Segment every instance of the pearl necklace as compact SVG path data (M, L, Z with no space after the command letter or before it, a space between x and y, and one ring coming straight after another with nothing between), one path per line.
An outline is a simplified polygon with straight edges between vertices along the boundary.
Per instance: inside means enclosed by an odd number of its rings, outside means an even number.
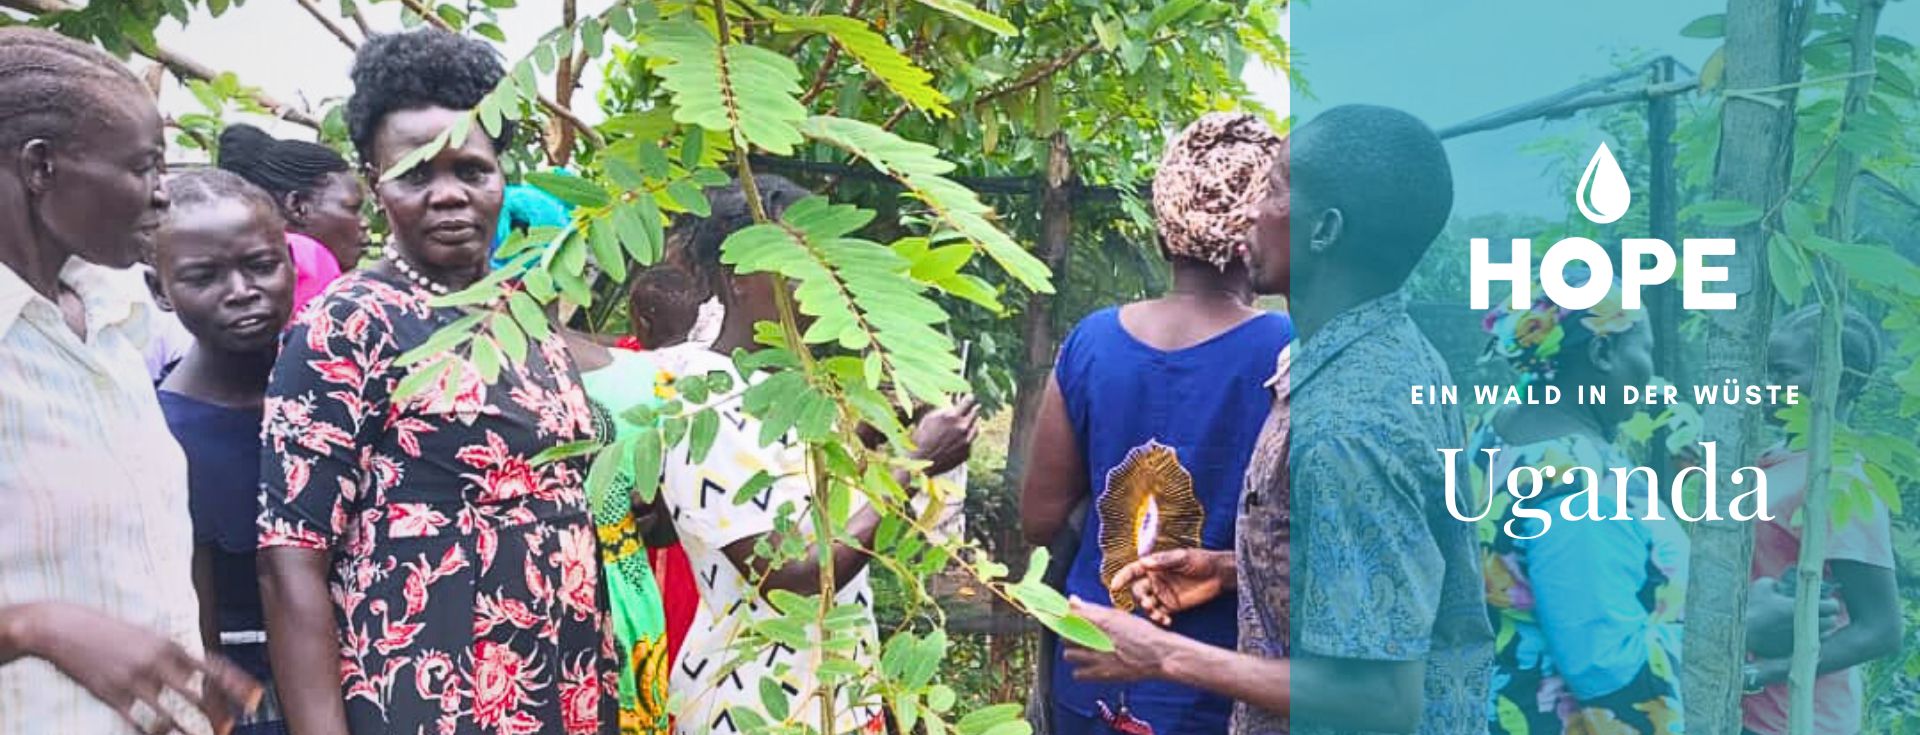
M397 249L390 246L385 249L384 255L395 267L400 274L422 288L437 296L445 296L452 292L448 287L421 274L398 253Z

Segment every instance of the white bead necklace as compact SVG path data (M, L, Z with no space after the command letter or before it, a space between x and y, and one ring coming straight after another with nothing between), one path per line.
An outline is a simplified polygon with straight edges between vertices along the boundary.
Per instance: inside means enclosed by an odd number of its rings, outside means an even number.
M390 246L385 249L384 254L387 259L392 262L399 273L422 288L437 296L445 296L452 292L448 287L421 274L399 254L396 248Z

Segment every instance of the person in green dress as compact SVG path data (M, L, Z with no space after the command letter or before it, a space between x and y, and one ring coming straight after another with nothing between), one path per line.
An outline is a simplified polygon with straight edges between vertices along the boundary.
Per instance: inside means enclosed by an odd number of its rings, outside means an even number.
M598 537L611 618L619 653L619 734L624 735L650 735L669 732L670 722L666 711L669 658L662 598L646 554L649 527L665 524L656 502L642 501L629 464L603 491L588 497ZM665 374L639 352L606 346L590 335L563 329L593 409L598 436L616 440L645 429L621 417L631 408L658 403Z

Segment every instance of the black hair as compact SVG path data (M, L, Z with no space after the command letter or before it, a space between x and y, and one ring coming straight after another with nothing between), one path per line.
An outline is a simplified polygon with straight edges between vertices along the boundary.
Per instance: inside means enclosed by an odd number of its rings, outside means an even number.
M83 125L115 113L129 94L144 95L147 90L134 74L113 57L92 46L48 30L28 27L0 27L0 149L13 150L30 140L41 139L58 142L68 139Z
M1397 285L1407 278L1446 223L1454 200L1450 165L1441 142L1429 127L1408 113L1388 107L1368 105L1344 105L1330 109L1293 131L1288 162L1296 223L1309 228L1320 211L1334 207L1342 212L1345 238L1374 249L1365 253L1350 251L1335 255Z
M167 177L162 186L168 196L170 213L183 211L217 201L234 200L265 209L276 220L280 220L280 213L272 196L266 191L233 172L217 168L193 168Z
M1841 383L1841 398L1850 400L1864 390L1871 375L1878 369L1884 350L1880 330L1868 317L1850 306L1844 310L1841 345L1843 372ZM1821 313L1820 304L1809 304L1785 315L1776 324L1777 329L1817 328L1817 320Z
M354 90L346 105L345 118L350 138L364 163L372 163L372 138L382 120L391 112L437 106L461 111L476 108L506 74L496 50L483 42L435 28L422 28L407 32L374 36L357 51L351 74ZM506 149L515 128L509 120L492 140L496 152Z
M722 244L731 235L754 224L752 212L741 184L737 180L724 186L710 187L705 192L711 211L708 217L686 220L677 226L685 230L684 246L688 261L704 281L724 272L720 260ZM812 195L809 191L780 175L762 174L753 177L768 218L778 218L790 205Z
M350 166L344 157L329 147L308 141L277 139L257 127L245 124L234 124L226 128L219 137L218 168L232 172L264 190L277 202L284 202L287 195L294 192L310 192L323 185L326 177L332 174L350 171Z

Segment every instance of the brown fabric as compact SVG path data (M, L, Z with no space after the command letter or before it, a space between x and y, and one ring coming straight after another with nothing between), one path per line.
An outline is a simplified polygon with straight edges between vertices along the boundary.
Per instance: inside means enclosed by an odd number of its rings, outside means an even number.
M1223 269L1237 257L1252 224L1254 206L1268 194L1270 169L1282 154L1282 139L1253 114L1215 112L1201 117L1169 143L1153 183L1153 203L1159 230L1171 254L1205 261Z

